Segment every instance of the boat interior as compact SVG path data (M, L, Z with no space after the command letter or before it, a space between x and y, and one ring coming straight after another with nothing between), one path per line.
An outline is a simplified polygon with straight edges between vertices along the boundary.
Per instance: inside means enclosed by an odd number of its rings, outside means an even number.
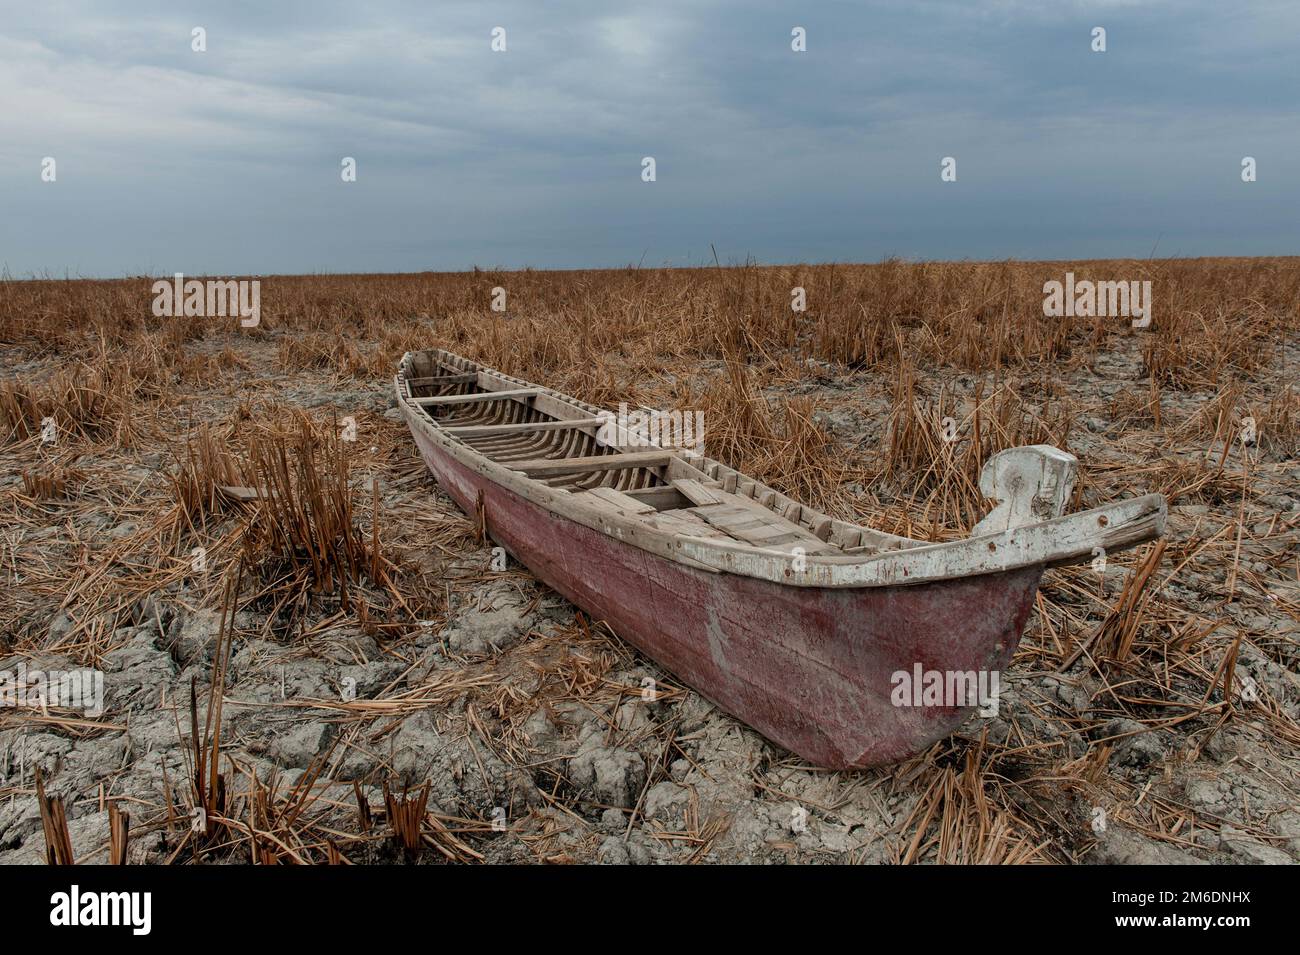
M474 452L546 486L574 496L574 502L632 519L666 532L789 552L801 547L806 554L861 556L923 543L833 519L688 448L666 446L650 435L620 427L611 413L547 389L502 374L446 352L423 352L407 355L398 379L410 403L446 434Z

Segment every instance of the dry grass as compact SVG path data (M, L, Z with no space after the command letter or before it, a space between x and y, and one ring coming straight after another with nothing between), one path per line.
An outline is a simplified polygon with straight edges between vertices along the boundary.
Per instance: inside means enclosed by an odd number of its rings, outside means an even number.
M523 727L535 708L579 705L614 714L629 690L610 675L636 663L627 649L581 617L492 661L433 673L408 642L493 586L531 587L525 577L484 572L472 520L431 504L423 469L400 426L360 410L361 440L342 441L337 411L303 409L308 393L380 394L404 351L441 346L596 403L703 410L708 453L812 504L888 531L941 540L964 534L988 508L977 488L981 465L1002 447L1049 442L1080 455L1079 506L1155 490L1190 510L1164 545L1113 559L1120 576L1075 567L1048 575L1015 665L1020 674L1096 687L1084 712L1029 693L1017 706L1034 718L1004 737L952 738L890 774L862 774L903 801L886 855L897 862L1076 861L1096 842L1075 804L1104 805L1152 840L1186 848L1186 832L1217 821L1111 771L1110 722L1123 718L1199 750L1235 721L1291 752L1300 742L1293 706L1264 688L1249 711L1239 701L1244 655L1294 671L1300 656L1294 635L1257 622L1300 619L1296 518L1259 502L1288 488L1300 442L1294 363L1300 354L1300 262L1287 259L1075 263L938 263L545 273L541 271L263 278L261 327L152 318L148 282L0 282L0 341L8 350L0 390L0 451L15 480L0 490L6 528L0 539L0 648L24 653L57 652L91 664L121 644L121 633L169 600L254 615L256 633L327 653L342 627L368 634L409 665L409 678L364 700L294 702L342 721L339 746L288 789L249 770L220 737L222 666L213 674L202 728L197 691L190 714L190 780L182 796L134 811L136 831L166 830L173 859L340 863L391 851L475 862L495 837L481 806L430 808L421 779L390 792L383 810L332 795L344 750L370 746L410 713L455 710L459 728L508 766L526 767L545 796L516 826L527 858L558 863L591 855L566 836L593 815L557 760L543 758ZM1152 280L1155 319L1146 331L1119 320L1045 319L1042 284L1070 270L1081 278ZM682 831L650 827L652 837L696 862L725 840L729 820L718 806L691 805ZM612 742L651 742L662 759L647 772L647 789L692 752L671 718L634 731L610 721ZM760 789L819 774L781 761L753 773ZM56 713L22 716L69 733L97 732ZM114 824L112 859L125 859L127 823ZM205 807L205 831L187 838L192 808ZM67 611L73 625L51 638L48 620ZM509 292L504 315L490 309L495 286ZM806 290L807 312L790 310L794 287ZM194 549L206 552L207 572L194 571ZM40 437L46 419L55 422L55 443ZM52 803L50 838L63 841Z
M1070 415L1048 396L1035 407L1008 384L997 386L993 394L985 398L980 386L966 403L941 389L932 400L918 396L916 370L906 363L900 369L887 424L888 442L876 480L911 485L911 503L922 507L928 519L968 532L988 510L978 486L983 465L996 453L1007 448L1047 443L1069 452Z

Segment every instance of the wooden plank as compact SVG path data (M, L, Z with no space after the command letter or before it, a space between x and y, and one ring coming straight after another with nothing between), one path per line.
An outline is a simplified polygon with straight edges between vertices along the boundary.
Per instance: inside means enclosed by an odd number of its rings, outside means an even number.
M256 488L241 486L217 485L217 490L226 497L232 500L243 502L253 501L271 497L270 492L264 489L260 490Z
M749 499L734 495L725 495L721 505L699 507L692 512L739 540L758 546L772 546L796 542L810 553L839 553L839 549L829 547L812 533Z
M692 479L677 479L670 482L671 486L678 490L696 506L707 506L721 504L724 499L722 495L702 485L699 481Z
M673 534L683 534L695 537L727 541L733 540L729 535L702 520L691 511L683 510L659 511L647 521L654 526Z
M540 393L538 389L526 388L501 391L459 395L423 397L411 398L412 403L422 406L467 403L511 398L510 399L536 396Z
M412 386L426 386L446 384L472 383L478 380L478 373L467 373L463 374L443 375L408 379L408 383Z
M577 497L583 500L594 497L623 511L634 514L655 513L655 507L638 500L610 487L601 486L579 493Z
M607 514L615 514L621 517L627 516L627 512L619 508L614 504L597 496L589 496L589 491L572 492L573 499L588 508Z
M598 426L601 422L595 418L584 418L582 419L556 420L495 425L476 425L448 426L443 429L457 437L477 437L557 430L579 429Z
M650 468L665 466L671 459L673 454L663 451L603 455L562 459L552 459L548 458L511 462L504 465L512 470L525 472L530 478L551 477L574 472L616 470L646 467Z
M825 551L832 559L820 566L810 564L806 573L789 574L790 567L784 556L756 554L737 544L683 541L681 547L689 555L722 571L756 577L794 586L853 587L887 587L996 574L1029 566L1084 563L1092 558L1094 546L1113 553L1162 535L1167 517L1164 496L1153 494L994 534L941 543L918 542L866 558L856 555L837 558L843 551ZM702 516L718 509L700 509Z

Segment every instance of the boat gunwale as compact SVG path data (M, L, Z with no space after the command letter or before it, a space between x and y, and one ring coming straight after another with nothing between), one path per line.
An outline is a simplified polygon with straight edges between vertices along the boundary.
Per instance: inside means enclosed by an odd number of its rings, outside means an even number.
M518 385L598 417L612 413L540 384L520 379L441 349L404 354L393 384L405 419L462 465L484 475L495 484L576 523L692 569L735 574L797 587L859 588L905 586L1016 570L1027 567L1077 563L1092 559L1098 546L1110 554L1163 535L1167 510L1163 495L1148 494L1047 520L944 542L919 541L839 521L887 545L871 553L849 554L803 553L797 562L793 551L679 533L654 527L635 517L591 505L576 494L541 483L484 454L438 424L410 392L414 354L433 355L438 363L459 362L468 371ZM698 470L712 464L751 483L764 493L780 493L756 479L697 452L663 448Z

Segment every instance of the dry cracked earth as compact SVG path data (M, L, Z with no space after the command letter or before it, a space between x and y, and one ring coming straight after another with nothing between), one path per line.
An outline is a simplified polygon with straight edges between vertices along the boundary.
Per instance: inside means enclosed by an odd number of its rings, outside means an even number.
M274 342L251 343L224 369L219 340L202 342L218 367L206 381L180 382L180 403L143 411L130 441L15 443L0 449L0 558L5 576L0 671L97 667L105 673L103 714L7 707L0 714L0 863L43 863L46 850L34 776L63 801L77 862L106 860L109 802L130 814L129 861L796 863L973 861L1287 863L1300 860L1300 707L1297 534L1300 517L1300 462L1288 449L1245 449L1184 428L1214 395L1194 392L1166 396L1159 429L1134 409L1138 357L1129 339L1047 388L1075 400L1069 448L1082 460L1091 493L1156 491L1183 462L1228 460L1219 477L1173 501L1166 551L1128 661L1108 662L1086 642L1103 624L1144 552L1116 556L1102 575L1088 567L1050 572L994 717L972 719L958 734L905 764L864 772L826 772L807 766L716 708L513 564L494 567L492 549L428 477L389 397L389 383L281 367ZM200 722L206 718L222 620L222 583L238 552L236 520L177 536L170 521L169 475L200 422L227 431L298 408L323 428L356 419L353 471L360 522L372 527L371 480L377 481L383 553L404 571L397 589L409 608L377 593L373 613L322 595L293 618L244 592L232 617L221 718L221 760L228 826L202 847L191 834L191 688ZM814 396L825 429L863 460L882 444L892 383L809 363L803 380L782 390ZM384 792L429 785L423 847L406 853L391 841ZM26 491L21 472L72 462L83 481L62 500L39 499ZM41 375L49 363L9 358L3 375ZM860 491L888 503L906 490L881 482ZM976 382L945 376L946 387L969 396ZM206 547L207 571L193 569L193 547ZM1022 394L1035 399L1043 381L1024 381ZM940 375L921 375L921 387L937 392ZM1281 368L1300 366L1293 350L1281 355ZM1225 697L1223 667L1235 648Z

